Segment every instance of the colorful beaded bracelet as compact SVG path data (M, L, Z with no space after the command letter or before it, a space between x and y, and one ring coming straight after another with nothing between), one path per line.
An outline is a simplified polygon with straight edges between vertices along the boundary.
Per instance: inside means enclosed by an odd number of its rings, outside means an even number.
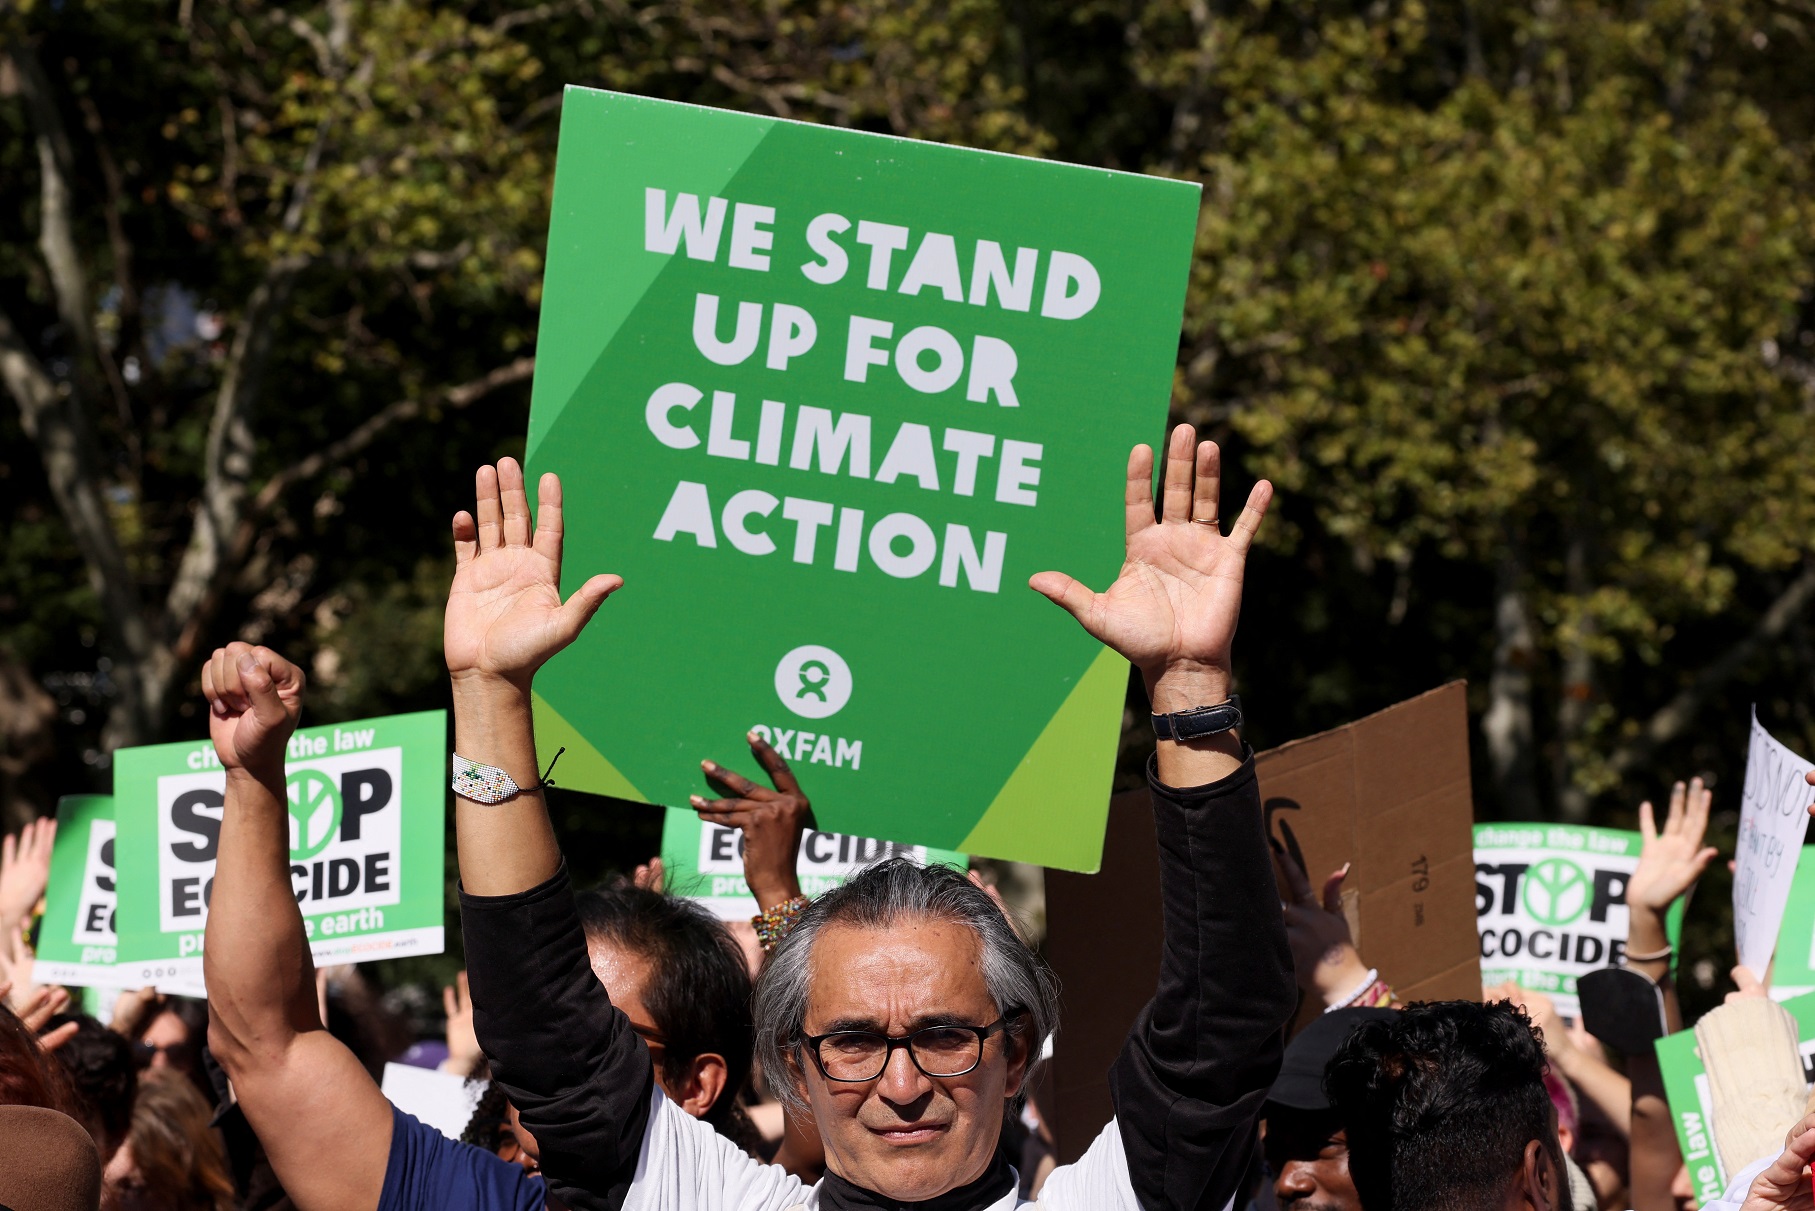
M811 900L804 895L799 895L763 911L751 919L764 953L771 952L792 929Z

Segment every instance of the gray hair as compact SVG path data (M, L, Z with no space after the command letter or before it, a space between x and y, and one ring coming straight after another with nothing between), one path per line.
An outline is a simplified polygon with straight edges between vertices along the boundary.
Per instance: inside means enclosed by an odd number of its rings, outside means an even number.
M808 1110L790 1077L790 1061L806 1063L801 1047L813 976L812 951L820 933L833 924L884 930L903 921L943 920L970 927L979 939L984 982L1010 1033L1028 1047L1027 1087L1058 1021L1058 989L1053 973L1019 936L1001 906L959 872L943 866L923 866L899 856L874 864L843 885L813 900L771 956L758 979L754 992L755 1052L774 1094L798 1113Z

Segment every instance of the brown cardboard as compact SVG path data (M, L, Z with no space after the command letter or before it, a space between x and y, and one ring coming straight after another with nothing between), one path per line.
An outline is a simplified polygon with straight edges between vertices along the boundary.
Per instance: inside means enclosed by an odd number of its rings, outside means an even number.
M1353 863L1344 891L1344 908L1363 954L1406 1000L1480 997L1479 942L1475 927L1472 816L1465 683L1455 682L1338 729L1281 746L1257 756L1257 768L1263 801L1293 800L1297 810L1275 806L1274 819L1286 819L1303 849L1314 888L1345 861ZM1107 1072L1157 981L1160 929L1158 870L1151 810L1144 790L1112 798L1102 868L1095 876L1048 870L1046 956L1060 976L1063 1011L1054 1059L1043 1084L1041 1102L1065 1163L1080 1156L1111 1116Z

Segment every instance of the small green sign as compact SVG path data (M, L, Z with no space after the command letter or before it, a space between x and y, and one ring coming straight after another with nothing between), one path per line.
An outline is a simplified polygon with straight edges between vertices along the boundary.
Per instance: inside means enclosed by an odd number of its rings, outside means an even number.
M445 712L434 711L301 729L291 738L286 765L292 883L317 962L345 962L439 953L444 947L444 839L448 760ZM114 798L119 846L119 983L130 985L193 986L201 983L203 936L217 853L225 777L211 742L199 741L118 750L114 756Z
M77 795L61 797L57 810L57 832L33 975L38 982L84 986L111 986L117 984L115 917L116 896L114 807L111 796Z
M1588 971L1621 964L1627 933L1626 884L1637 865L1643 838L1633 831L1541 823L1496 823L1475 825L1476 897L1483 983L1491 985L1509 981L1550 996L1562 1015L1577 1015L1576 980ZM1680 929L1682 906L1679 901L1666 920L1673 945Z
M743 876L742 833L736 828L706 823L692 810L671 808L666 810L661 848L665 887L669 892L699 901L722 920L748 920L759 910ZM968 857L962 853L810 830L802 837L796 872L803 893L813 898L838 886L869 865L890 857L906 856L924 865L946 865L962 871L968 869Z
M1697 1049L1694 1029L1686 1029L1656 1041L1655 1049L1682 1155L1699 1203L1704 1206L1720 1199L1732 1175L1726 1174L1715 1141L1712 1098L1705 1067ZM1815 1077L1815 993L1785 1000L1781 1003L1796 1021L1805 1078Z
M532 475L558 471L565 486L565 590L604 570L624 574L627 586L586 634L538 675L536 719L544 760L565 745L564 785L638 801L684 806L704 757L736 750L759 724L796 766L813 766L817 819L838 832L1094 871L1099 862L1128 667L1025 585L1030 574L1053 568L1105 587L1120 568L1126 456L1135 443L1163 438L1199 205L1197 185L573 88L565 96L527 455Z
M1808 852L1812 847L1804 847L1803 855L1796 868L1778 936L1771 971L1771 995L1781 1001L1815 990L1815 862Z

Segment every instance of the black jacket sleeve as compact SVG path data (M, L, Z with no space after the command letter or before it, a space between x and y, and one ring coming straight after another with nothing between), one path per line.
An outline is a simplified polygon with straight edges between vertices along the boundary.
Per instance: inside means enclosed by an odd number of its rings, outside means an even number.
M1109 1077L1133 1190L1143 1211L1219 1211L1240 1188L1256 1139L1256 1122L1281 1060L1284 1030L1296 1008L1295 982L1268 845L1251 751L1245 751L1243 768L1214 785L1182 789L1166 787L1150 763L1149 774L1159 851L1164 936L1158 990L1139 1017Z
M627 1195L648 1123L653 1070L649 1055L592 970L565 865L550 881L522 893L501 897L461 896L461 912L476 1035L497 1079L536 1141L551 1194L573 1211L619 1211Z

